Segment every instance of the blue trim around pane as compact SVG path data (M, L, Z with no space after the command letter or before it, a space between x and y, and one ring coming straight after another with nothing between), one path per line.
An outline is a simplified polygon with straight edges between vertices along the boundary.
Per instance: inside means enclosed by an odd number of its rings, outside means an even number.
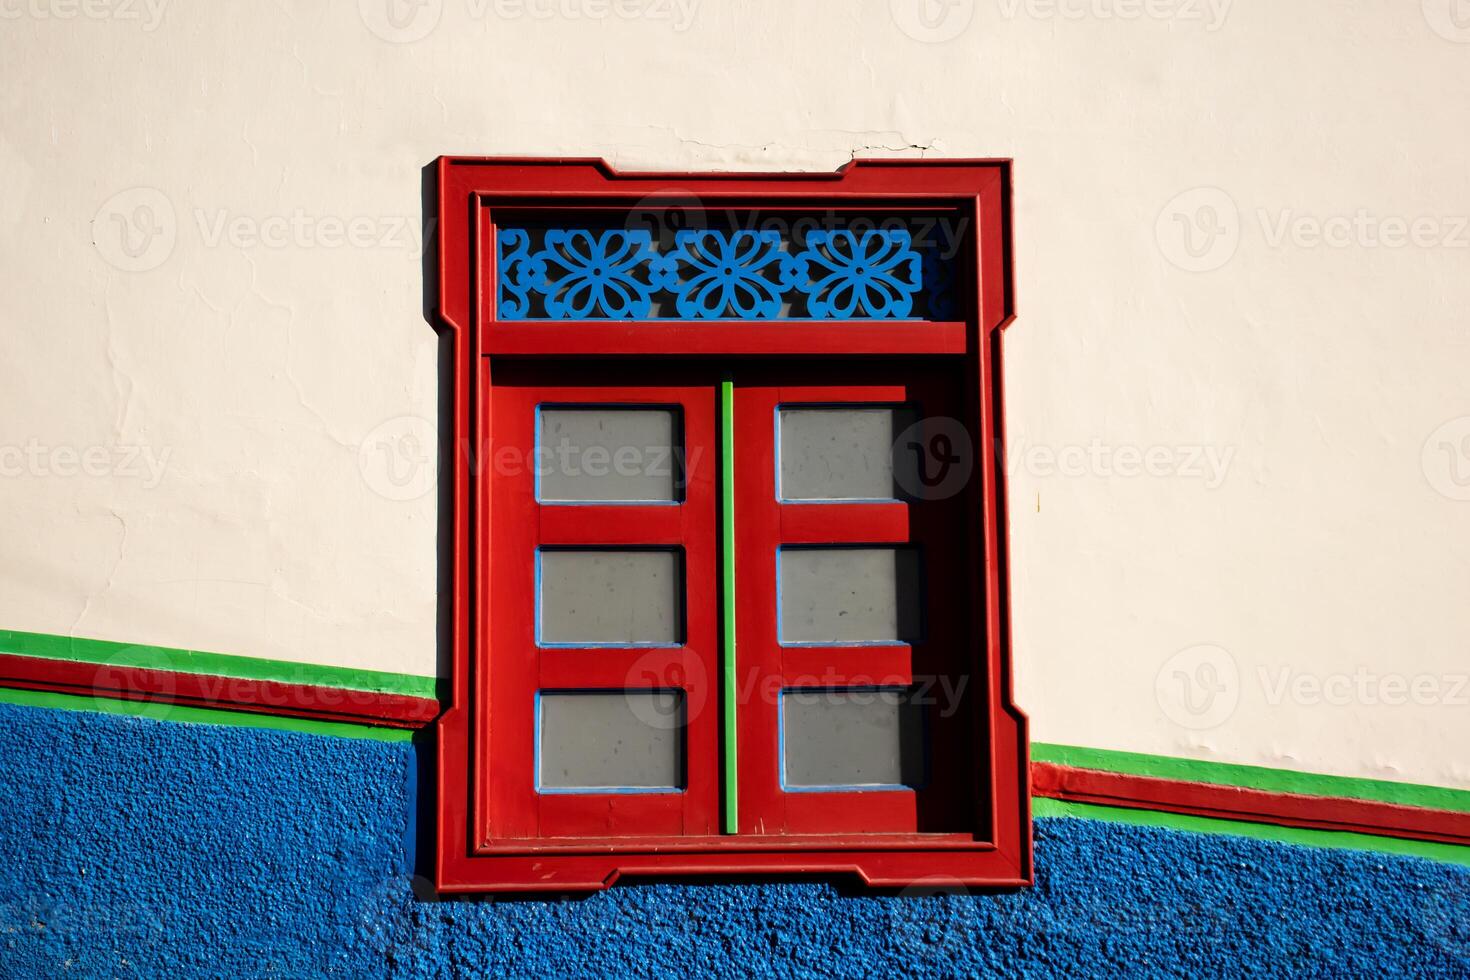
M576 688L536 690L534 706L533 769L534 788L538 795L658 795L681 794L687 791L688 760L687 745L687 692L680 688ZM544 787L541 780L542 758L542 699L544 694L616 694L630 691L651 692L678 692L680 699L681 718L677 729L680 740L680 786L631 787L613 786L581 787Z
M922 420L922 408L918 402L906 400L898 402L785 402L776 404L774 420L774 483L776 500L779 504L800 506L805 505L912 503L901 497L858 498L786 498L782 496L781 479L782 447L780 429L781 410L789 408L837 409L854 408L887 408L895 410L913 409L918 417L917 421Z
M557 507L570 506L680 506L687 500L688 472L683 411L683 405L676 403L607 403L549 402L537 404L534 411L532 469L535 501L540 505ZM543 409L595 410L600 409L648 409L670 411L674 414L674 439L679 445L670 447L670 462L678 467L673 486L678 497L673 500L547 500L542 497L541 438L541 417Z
M819 693L825 691L848 693L916 692L917 685L901 686L874 686L856 685L845 687L789 687L781 689L778 710L778 745L780 786L783 792L799 793L919 791L928 787L931 771L930 762L931 752L928 712L921 713L921 771L919 780L913 785L899 783L796 785L789 784L787 778L785 716L785 698L792 693Z
M896 543L890 542L845 542L828 544L781 544L776 547L776 622L779 646L793 648L818 648L822 647L845 648L914 646L924 643L927 638L928 575L923 545L917 542ZM915 551L918 555L918 632L913 639L849 641L787 641L782 634L782 611L784 600L782 584L781 551L788 549L798 550L883 549Z
M685 565L687 557L681 546L611 545L554 545L536 547L534 559L534 629L536 647L544 649L675 649L687 644L687 571ZM542 627L542 551L607 552L649 551L678 553L679 559L679 641L671 643L645 641L631 642L578 642L544 641Z

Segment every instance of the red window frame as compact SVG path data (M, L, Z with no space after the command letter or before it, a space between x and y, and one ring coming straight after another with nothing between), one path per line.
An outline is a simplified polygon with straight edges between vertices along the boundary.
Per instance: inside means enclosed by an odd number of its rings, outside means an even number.
M994 453L978 451L972 488L956 499L979 512L963 545L970 620L940 625L965 641L967 665L982 688L971 747L974 826L962 834L824 832L811 814L834 805L829 793L804 794L786 806L786 836L702 833L716 821L700 794L632 797L596 819L550 795L528 802L526 764L484 750L489 718L527 710L495 700L506 661L489 659L496 645L525 644L524 625L494 615L490 587L492 518L498 547L595 541L675 544L697 550L713 538L670 525L672 512L714 514L710 508L619 508L619 521L598 520L600 507L539 508L540 513L521 513L528 495L496 476L491 421L528 408L512 386L496 386L491 366L510 356L542 365L555 389L556 367L590 355L624 357L643 368L677 357L762 354L767 362L793 355L947 355L966 380L953 405L982 448L1001 447L1001 334L1012 318L1009 231L1009 164L1004 161L858 161L831 175L618 174L601 161L445 158L438 160L438 317L452 338L453 382L451 668L449 704L437 725L437 885L443 893L530 890L573 891L605 887L624 875L719 874L854 874L872 886L903 886L920 880L970 886L1019 886L1032 880L1026 719L1011 697L1003 473ZM693 199L707 206L768 210L822 207L947 209L969 218L972 297L957 322L497 321L494 231L497 210L683 208ZM842 517L830 506L803 504L804 515L789 519L772 495L769 513L740 520L765 545L791 539L785 523L841 520L846 539L881 541L903 504L845 505ZM521 661L540 687L588 687L585 657L573 665L542 649L539 662ZM713 628L691 604L685 646L667 651L671 668L708 670L711 664L688 662L691 638ZM711 390L669 379L666 400L694 406ZM739 720L741 740L770 738L771 729L745 712ZM884 400L897 393L858 384L846 393L853 400ZM686 550L688 589L714 589ZM614 658L600 682L620 686L629 666ZM909 806L896 795L864 805L883 822L885 808ZM741 778L741 794L770 792L766 777ZM736 411L736 425L771 425L770 415ZM715 732L691 724L689 756ZM710 413L690 410L685 419L692 440ZM736 479L773 479L758 466L742 466ZM538 805L539 834L515 821ZM709 490L694 480L686 490L690 501ZM775 615L773 611L741 609L736 617ZM578 401L576 384L566 385L566 401ZM513 587L530 599L530 578ZM878 649L873 664L895 667Z

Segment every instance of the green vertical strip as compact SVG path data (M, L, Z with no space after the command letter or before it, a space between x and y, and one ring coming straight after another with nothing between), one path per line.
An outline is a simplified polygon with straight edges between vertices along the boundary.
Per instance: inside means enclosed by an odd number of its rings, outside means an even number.
M736 713L736 612L734 514L734 476L733 381L723 380L720 389L721 417L720 429L721 479L721 530L722 676L724 796L723 828L725 833L738 834L738 799Z

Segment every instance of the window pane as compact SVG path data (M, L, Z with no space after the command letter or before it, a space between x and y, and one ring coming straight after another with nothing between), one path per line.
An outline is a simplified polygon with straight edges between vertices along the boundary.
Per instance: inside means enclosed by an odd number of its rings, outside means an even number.
M675 550L572 550L552 549L540 551L539 639L543 644L588 645L675 645L682 642L682 553Z
M550 502L674 502L679 499L682 480L675 451L680 447L678 413L672 409L583 406L540 409L538 451L539 500Z
M684 692L658 689L596 692L544 692L540 695L538 745L540 758L538 784L543 791L574 790L679 789L683 783Z
M923 781L924 755L921 708L912 702L912 692L888 690L787 690L782 699L783 785L790 788L823 787L917 786Z
M919 553L914 549L886 547L839 547L829 548L786 547L779 550L779 625L781 643L850 643L913 642L920 637L921 586Z
M853 406L849 407L782 407L779 412L779 496L784 500L884 500L901 498L901 488L917 486L913 472L918 457L894 442L918 418L916 410L901 406Z

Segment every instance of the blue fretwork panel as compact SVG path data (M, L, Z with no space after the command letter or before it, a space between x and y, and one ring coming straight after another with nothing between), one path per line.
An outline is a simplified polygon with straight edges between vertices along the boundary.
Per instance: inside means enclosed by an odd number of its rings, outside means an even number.
M712 230L683 230L676 233L676 248L663 254L655 262L661 285L673 294L678 315L685 318L713 318L766 319L780 317L782 310L782 296L788 287L779 279L784 259L780 232L739 230L728 233Z
M872 218L860 217L843 227L808 218L785 217L781 228L771 229L769 217L756 228L753 216L731 214L721 227L646 230L602 225L499 227L497 234L498 285L496 314L500 320L575 319L811 320L816 319L937 320L958 316L955 257L926 235L918 239L893 216L875 228Z
M883 319L907 319L912 312L914 295L922 286L921 256L913 249L910 233L903 229L870 229L860 234L851 230L811 231L806 236L806 248L788 260L783 279L807 296L807 306L813 317L848 319L864 317Z
M598 231L583 229L550 229L545 232L541 248L532 252L527 231L511 229L499 233L500 291L499 314L507 320L529 317L531 295L538 296L546 317L556 319L648 319L651 314L651 296L656 288L652 264L656 256L648 230L609 229Z
M948 320L954 319L957 313L957 299L955 293L955 264L953 256L944 256L936 249L921 250L923 268L922 273L923 292L926 300L929 319Z

